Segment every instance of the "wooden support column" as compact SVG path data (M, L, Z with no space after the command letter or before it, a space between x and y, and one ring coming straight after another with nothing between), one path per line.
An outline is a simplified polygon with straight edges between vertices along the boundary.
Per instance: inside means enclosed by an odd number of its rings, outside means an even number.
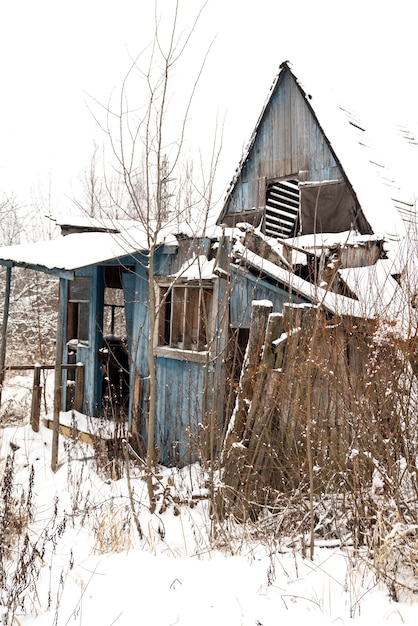
M2 330L0 352L0 407L1 405L1 401L2 391L5 375L5 365L6 349L7 327L9 311L10 299L11 275L12 267L8 266L6 269L6 280L3 315L2 326Z
M75 370L75 401L74 406L75 410L81 413L83 412L84 390L84 363L77 363Z
M54 380L54 400L53 423L52 455L51 458L51 467L54 472L58 469L59 420L62 403L62 365L64 342L64 336L66 325L66 307L67 281L60 277L59 288L59 303L57 327L55 363Z
M32 395L31 414L30 421L33 432L39 432L40 411L41 399L41 392L42 388L41 383L41 365L35 363L34 369L34 373Z

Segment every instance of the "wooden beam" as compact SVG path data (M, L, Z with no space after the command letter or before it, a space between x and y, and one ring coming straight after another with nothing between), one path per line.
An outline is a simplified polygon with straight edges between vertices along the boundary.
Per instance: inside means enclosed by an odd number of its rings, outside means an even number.
M109 441L105 438L101 438L93 433L86 432L73 427L74 426L69 425L59 424L59 430L60 434L72 439L76 439L83 442L93 446L99 441ZM47 418L43 418L43 423L46 428L54 430L54 421Z
M30 421L33 432L39 432L40 407L41 403L41 368L42 366L38 364L34 366L34 371L33 386L32 395L31 414Z
M60 277L59 288L59 302L57 326L54 385L54 400L53 423L52 454L51 452L51 469L55 472L58 467L58 450L60 426L59 422L59 418L62 402L62 369L61 364L63 356L64 336L66 327L67 281Z
M4 383L5 371L6 344L7 342L7 327L9 311L10 299L11 279L11 275L12 267L7 265L6 272L6 278L5 291L4 304L2 326L1 340L0 353L0 407L1 405L1 400L3 384Z
M11 262L11 261L0 260L0 265L8 267L19 267L24 269L28 269L41 272L47 274L55 276L59 278L64 278L68 280L74 280L74 276L75 274L74 270L68 270L56 268L49 268L42 265L32 264L16 261Z
M75 367L75 407L74 405L75 410L81 413L83 412L84 396L84 364L78 363Z

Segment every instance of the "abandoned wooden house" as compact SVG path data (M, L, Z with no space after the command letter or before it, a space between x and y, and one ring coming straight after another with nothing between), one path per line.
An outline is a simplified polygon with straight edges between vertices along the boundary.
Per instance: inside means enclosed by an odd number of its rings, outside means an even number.
M137 223L97 220L81 217L61 224L61 235L50 241L4 248L0 253L2 263L10 267L23 267L53 274L59 278L59 316L56 347L61 393L59 410L65 413L74 411L91 417L116 414L126 420L129 429L140 439L146 434L145 417L147 406L148 362L150 313L149 308L147 231ZM214 399L207 389L216 389L215 377L219 375L208 353L209 338L214 336L216 345L209 346L214 354L222 350L215 331L221 295L219 281L214 273L214 246L211 237L190 236L183 230L175 231L161 229L156 247L154 269L158 314L154 342L158 384L156 441L161 461L167 463L182 463L193 456L193 437L198 438L197 428L212 401L218 402L216 393ZM82 373L81 386L77 383L77 372Z
M416 325L411 313L411 291L403 287L407 267L404 243L415 220L415 203L386 174L385 166L373 157L365 128L347 110L312 97L302 86L288 63L282 64L248 146L230 187L215 229L197 236L186 225L160 231L155 255L156 333L152 343L149 339L148 247L146 233L137 223L73 218L61 226L61 235L52 241L0 249L0 264L32 268L57 275L60 286L60 312L57 336L56 368L61 390L54 413L74 410L92 417L102 415L116 403L126 414L130 431L142 441L146 438L149 350L152 345L157 377L156 442L161 463L182 464L200 455L204 441L219 452L223 430L236 413L245 352L251 334L253 301L268 302L268 313L282 316L269 340L277 355L283 354L281 336L301 327L300 312L316 304L331 319L385 319L402 327L403 336L412 341ZM235 423L235 441L242 439L249 406ZM81 389L75 399L72 393L77 363L83 366ZM398 139L409 149L416 149L406 134ZM273 369L281 369L278 356L269 361Z
M222 455L224 492L238 517L250 514L242 503L267 503L269 488L281 491L300 486L308 462L319 471L321 484L345 470L358 447L363 448L361 479L370 478L371 458L388 460L399 454L399 422L412 423L395 408L396 384L393 373L397 367L396 347L405 346L410 373L416 368L415 351L417 317L415 312L416 276L416 206L412 180L406 176L417 162L417 146L412 136L403 130L384 137L401 174L399 178L376 153L367 128L349 109L329 97L308 93L286 61L280 68L246 151L232 181L218 222L226 227L242 229L242 239L230 264L231 282L268 284L263 294L264 302L254 302L248 349ZM241 309L229 322L247 325ZM272 286L283 288L286 296L279 304ZM374 450L370 449L370 440L377 442ZM371 436L371 424L379 425ZM301 304L291 304L298 297Z

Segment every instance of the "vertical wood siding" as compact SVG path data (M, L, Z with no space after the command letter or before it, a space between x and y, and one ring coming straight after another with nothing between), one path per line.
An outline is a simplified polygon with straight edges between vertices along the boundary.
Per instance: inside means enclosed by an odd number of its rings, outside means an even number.
M243 165L241 173L229 199L227 213L239 212L259 206L258 189L259 179L264 177L268 180L297 176L300 171L308 171L307 180L333 180L343 177L319 125L299 87L290 72L284 72L273 93L261 119L252 147Z
M156 445L159 447L160 461L166 464L183 465L199 457L199 428L198 424L203 422L206 409L205 404L206 373L204 364L158 357L156 361L157 369L157 387L159 391L157 401Z
M232 268L231 294L230 301L230 323L233 328L249 328L251 315L252 301L266 299L271 301L273 305L273 311L278 312L282 312L284 303L292 302L297 303L307 302L309 301L294 293L293 294L279 285L275 286L249 273L242 268Z

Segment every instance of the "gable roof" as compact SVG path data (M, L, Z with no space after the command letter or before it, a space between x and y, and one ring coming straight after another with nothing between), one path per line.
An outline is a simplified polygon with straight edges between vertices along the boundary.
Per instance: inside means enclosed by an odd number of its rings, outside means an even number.
M414 168L411 164L415 163L418 172L418 146L411 134L404 129L389 125L384 134L371 123L367 125L347 106L340 101L327 89L318 88L311 92L302 85L287 61L281 65L256 125L250 141L228 190L218 223L221 223L228 212L228 206L235 189L240 183L240 179L243 168L251 155L257 138L266 122L268 109L272 106L285 75L292 78L300 93L306 106L311 112L363 213L373 233L395 239L404 235L410 223L415 221L415 189L409 189ZM379 146L386 154L379 153Z

